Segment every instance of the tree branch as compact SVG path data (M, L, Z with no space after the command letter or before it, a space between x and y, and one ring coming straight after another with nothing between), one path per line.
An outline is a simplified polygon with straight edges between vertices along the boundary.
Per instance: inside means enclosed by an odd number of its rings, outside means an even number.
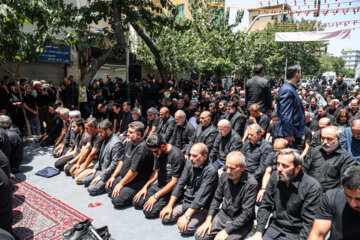
M143 30L140 24L138 23L133 24L132 22L132 26L137 33L143 40L150 50L154 56L155 58L155 63L162 78L165 82L167 82L167 78L165 73L165 69L163 64L161 60L160 52L156 47L153 42L150 38Z
M113 48L111 47L107 49L106 50L102 55L99 56L99 57L92 60L88 69L82 81L85 86L88 86L91 81L97 72L100 67L104 64L109 56L112 52Z

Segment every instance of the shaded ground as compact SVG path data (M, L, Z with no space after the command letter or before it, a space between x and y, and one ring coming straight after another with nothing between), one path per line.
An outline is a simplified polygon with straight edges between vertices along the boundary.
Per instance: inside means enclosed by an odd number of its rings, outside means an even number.
M85 187L77 185L71 177L67 177L63 172L61 174L49 179L34 175L37 171L49 166L53 166L55 160L50 153L52 148L42 148L38 145L29 146L24 149L24 160L21 168L23 172L16 175L17 177L42 190L51 196L61 201L96 221L92 224L97 228L104 224L108 225L110 233L114 239L130 239L153 240L193 239L193 237L182 237L179 232L176 225L170 226L164 226L159 219L151 220L146 219L142 212L131 207L125 209L119 210L114 209L109 197L105 194L100 196L90 197ZM105 204L98 207L89 208L88 205L96 202Z

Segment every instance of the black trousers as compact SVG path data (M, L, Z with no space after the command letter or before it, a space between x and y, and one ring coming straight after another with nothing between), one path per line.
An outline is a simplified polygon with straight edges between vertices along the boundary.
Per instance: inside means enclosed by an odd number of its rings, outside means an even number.
M145 217L150 219L153 218L158 218L159 216L160 211L166 206L170 198L170 193L168 193L157 200L157 201L153 206L152 210L151 211L147 211L143 210ZM153 195L160 190L162 189L155 183L156 184L152 184L149 188L146 196L144 200L143 196L138 202L134 202L133 200L133 206L137 209L143 209L143 207L146 201Z
M232 219L228 216L221 210L215 215L215 216L212 221L212 226L210 234L206 233L204 237L201 237L196 234L198 233L195 233L195 239L198 240L210 240L214 239L217 234L218 233L226 227L227 223L232 221ZM227 240L239 240L244 239L251 230L252 228L253 222L251 221L243 226L242 228L237 230L233 232L228 236Z
M39 143L41 147L49 146L55 144L55 140L56 140L58 136L56 136L52 135L54 136L49 136L44 140L41 139Z
M114 187L121 181L122 177L118 176L115 180L112 187L107 189L107 192L114 206L118 208L122 208L127 207L132 205L132 202L134 197L137 193L145 184L145 182L141 181L133 181L128 184L120 191L118 196L114 197L111 197Z

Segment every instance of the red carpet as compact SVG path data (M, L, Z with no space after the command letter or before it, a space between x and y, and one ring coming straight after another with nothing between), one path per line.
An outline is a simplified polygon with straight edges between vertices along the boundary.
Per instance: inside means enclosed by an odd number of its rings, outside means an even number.
M24 240L37 239L61 239L62 233L80 221L84 220L88 217L46 194L46 193L27 183L18 179L12 179L15 189L13 193L13 231L19 238Z

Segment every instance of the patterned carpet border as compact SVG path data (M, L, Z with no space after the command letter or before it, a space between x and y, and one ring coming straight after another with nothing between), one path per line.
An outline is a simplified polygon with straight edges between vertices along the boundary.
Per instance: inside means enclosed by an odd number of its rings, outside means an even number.
M28 240L33 239L61 239L61 234L68 229L80 221L87 219L88 217L80 212L71 207L59 200L54 198L36 187L31 185L28 183L17 178L11 180L15 186L16 191L13 194L13 230L20 239Z

